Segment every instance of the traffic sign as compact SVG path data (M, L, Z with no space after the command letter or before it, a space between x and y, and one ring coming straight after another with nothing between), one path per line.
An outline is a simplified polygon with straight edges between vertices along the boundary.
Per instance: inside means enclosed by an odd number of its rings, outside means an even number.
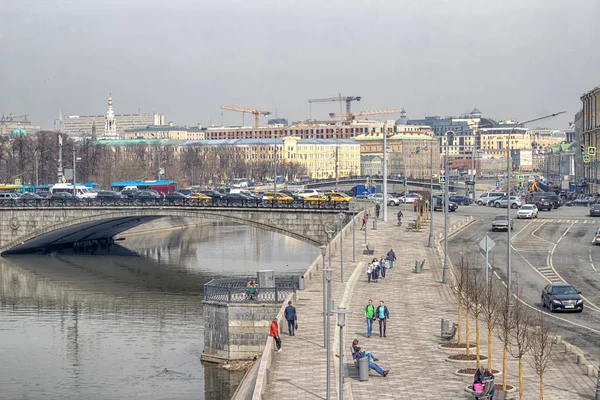
M590 161L590 156L588 155L584 155L583 158L583 162L585 163L589 163Z
M446 177L444 176L439 176L438 178L439 184L445 184L446 182Z
M501 182L496 182L496 189L498 190L500 187L501 186Z
M588 155L593 156L597 155L596 154L596 147L588 147Z
M520 182L524 182L524 175L517 175L517 180Z
M489 252L495 245L495 243L487 234L479 243L480 248L484 251L488 251Z
M21 179L17 178L16 180L15 178L14 184L16 185L20 185L21 183Z

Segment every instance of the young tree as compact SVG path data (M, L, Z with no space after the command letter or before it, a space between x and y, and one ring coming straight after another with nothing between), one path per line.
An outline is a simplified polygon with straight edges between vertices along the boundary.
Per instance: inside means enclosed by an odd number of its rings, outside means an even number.
M480 368L480 317L483 311L483 302L485 295L486 286L482 284L480 277L480 271L475 269L474 269L469 272L469 277L467 287L467 296L469 299L469 308L466 313L472 312L475 319L476 333L476 367ZM469 336L467 334L467 344L469 340ZM467 349L468 351L468 344Z
M483 290L481 302L481 309L484 321L487 327L488 345L488 368L491 372L493 368L492 361L492 338L494 329L499 317L498 314L499 310L502 305L500 299L502 299L500 284L491 277L483 286Z
M524 383L523 376L523 357L529 350L531 345L530 336L531 320L525 305L519 300L520 295L515 300L514 298L510 313L512 321L512 328L510 332L510 341L509 350L510 354L518 360L519 390L519 399L523 400Z
M501 342L503 347L502 382L502 388L505 392L506 388L508 352L509 345L511 338L511 331L513 323L510 302L510 298L505 287L501 287L499 291L500 296L498 297L497 318L495 325L495 333L497 337Z
M465 307L465 336L466 350L465 354L470 357L470 317L474 304L472 296L474 291L472 277L473 279L472 272L473 272L469 267L469 263L461 260L461 273L464 277L463 282L462 300Z
M467 278L466 274L467 268L464 261L464 258L461 258L461 260L456 271L455 276L455 280L453 288L457 299L457 312L458 316L457 327L457 343L461 345L462 335L461 337L462 331L461 327L462 325L462 312L464 295L466 287L467 282ZM467 342L467 350L469 344Z
M529 337L531 361L539 378L540 392L540 400L544 400L544 374L555 351L554 343L554 326L549 323L543 312L539 312L537 316L532 322L535 326L529 331Z

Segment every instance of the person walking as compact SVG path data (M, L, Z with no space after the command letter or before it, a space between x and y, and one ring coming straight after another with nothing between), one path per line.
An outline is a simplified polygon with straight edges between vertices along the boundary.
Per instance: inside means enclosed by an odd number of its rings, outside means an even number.
M366 214L363 216L362 222L361 231L366 229L367 224L369 216L368 213L364 213Z
M288 301L288 305L285 309L284 311L286 320L288 325L289 336L295 336L295 331L294 333L297 317L296 310L294 306L292 306L292 301Z
M380 209L381 207L379 203L377 203L375 208L376 214L376 219L379 219L380 213Z
M368 263L367 266L366 270L368 282L369 283L371 282L372 274L372 267L373 263Z
M398 226L401 226L402 224L402 220L403 214L401 210L399 210L397 214L398 224Z
M392 269L393 267L394 261L396 260L396 256L394 251L392 247L388 253L387 252L387 257L389 265L389 269Z
M369 299L368 303L365 308L364 313L365 311L365 321L367 325L367 337L371 337L372 332L373 320L375 316L375 307L371 299Z
M387 265L387 261L386 256L381 255L380 263L379 263L381 275L382 278L385 278L386 274Z
M282 351L281 346L281 340L279 334L279 328L278 324L277 319L273 319L271 324L270 327L270 335L274 340L276 344L277 349L278 353Z
M379 322L379 327L380 337L386 337L386 330L387 320L389 320L389 313L388 308L384 305L384 301L382 300L381 300L379 305L376 310L375 314L377 319Z
M378 262L376 258L375 261L373 268L373 280L376 282L378 282L379 276L381 271L381 267L379 262Z

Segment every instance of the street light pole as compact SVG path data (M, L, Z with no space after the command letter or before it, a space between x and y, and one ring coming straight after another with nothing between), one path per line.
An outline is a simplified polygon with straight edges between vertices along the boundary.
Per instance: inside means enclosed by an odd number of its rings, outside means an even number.
M353 211L352 218L352 236L353 246L352 261L354 264L355 260L356 247L355 234L355 214Z
M445 153L445 165L444 204L444 262L442 274L442 283L447 283L449 279L448 252L448 228L449 220L448 222L449 206L449 174L449 145L450 137L454 138L455 131L447 131L445 135L446 136Z
M345 324L345 315L352 312L347 310L343 307L340 308L332 310L332 314L333 313L337 314L337 324L340 329L339 338L339 378L338 399L343 400L344 396L343 388L344 376L344 364L343 360L344 348L344 337L343 332Z
M434 247L434 208L433 183L433 140L430 146L430 225L428 243L428 247L430 248ZM438 148L439 151L439 145Z
M345 219L346 215L343 213L339 213L338 216L340 223L339 236L340 234L340 282L344 284L344 279L343 258L343 223Z
M76 151L74 146L73 148L73 196L76 197L76 155Z
M332 274L333 270L331 268L322 269L327 283L327 298L326 321L326 399L330 399L330 394L331 356L331 351L330 347L331 343L330 338L330 318L332 310L332 290L331 286Z
M327 334L326 325L327 303L326 282L324 269L326 269L325 262L325 257L327 250L327 246L322 245L324 246L320 246L321 253L322 257L322 269L323 277L322 281L323 289L323 329L324 347L327 348Z
M506 281L507 289L507 298L510 303L511 297L512 264L511 253L511 213L510 190L510 176L512 171L511 160L511 149L510 145L511 141L511 137L517 127L525 125L525 124L549 118L565 113L565 111L559 112L529 120L519 123L512 127L512 128L507 139L507 192L508 199L507 208L507 215L509 227L507 230L507 283Z
M388 218L387 211L387 192L388 194L387 185L387 178L388 180L387 173L387 124L384 124L383 129L383 200L382 198L383 204L383 222L387 222Z

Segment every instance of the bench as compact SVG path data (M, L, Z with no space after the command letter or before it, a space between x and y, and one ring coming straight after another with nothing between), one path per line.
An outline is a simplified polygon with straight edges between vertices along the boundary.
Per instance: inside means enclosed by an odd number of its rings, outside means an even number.
M489 379L485 380L483 392L476 393L474 390L472 394L474 400L490 400L491 397L490 394L495 385L494 380L495 379Z
M417 224L416 222L413 222L409 223L407 227L406 226L406 231L417 231Z
M452 327L449 331L445 332L441 332L441 338L448 341L453 339L455 336L457 332L457 324L455 323L453 323Z
M365 249L363 250L363 254L369 255L373 255L375 250L375 246L372 245L368 243L366 244L365 245Z

